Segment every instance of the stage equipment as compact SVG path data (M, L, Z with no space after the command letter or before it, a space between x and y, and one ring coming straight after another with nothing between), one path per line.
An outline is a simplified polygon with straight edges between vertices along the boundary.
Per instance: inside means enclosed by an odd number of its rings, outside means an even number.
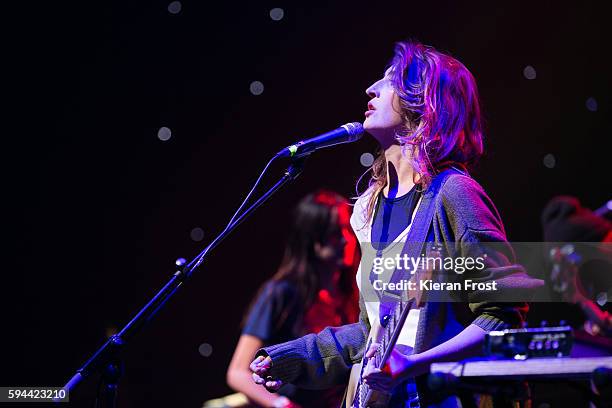
M306 140L282 150L269 161L249 192L222 232L214 238L210 244L188 263L177 263L178 268L170 279L148 303L116 334L112 336L76 372L64 387L68 395L86 378L96 373L101 373L104 393L103 405L109 407L115 407L117 403L117 390L122 371L121 353L124 347L140 330L145 324L150 322L164 306L177 292L205 259L209 252L214 248L250 215L273 195L277 191L287 183L296 179L303 170L305 162L308 156L318 149L341 143L357 140L363 131L363 127L360 123L355 122L343 126L338 129L315 138ZM269 167L274 160L285 155L285 150L292 159L291 163L279 181L260 197L245 211L241 212Z

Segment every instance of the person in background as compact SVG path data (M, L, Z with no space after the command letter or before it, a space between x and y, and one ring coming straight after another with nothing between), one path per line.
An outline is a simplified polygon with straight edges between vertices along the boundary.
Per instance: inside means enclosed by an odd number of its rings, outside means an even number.
M253 382L249 365L256 351L265 346L291 340L306 334L321 331L327 326L337 326L358 321L358 295L355 283L355 272L358 259L356 239L350 228L350 208L346 199L331 191L320 190L303 198L294 210L292 225L281 264L274 276L264 283L252 302L243 324L243 329L227 372L227 382L231 388L246 395L253 404L265 407L328 407L340 405L344 387L336 387L322 392L306 391L287 384L276 394L270 393Z
M591 242L612 243L612 222L583 206L577 198L570 196L558 196L551 199L544 208L541 218L545 242ZM587 319L584 326L585 330L590 334L612 336L612 314L600 308L592 299L596 293L587 293L581 282L582 278L590 272L591 277L598 281L601 291L608 292L612 281L612 271L609 265L599 263L594 265L598 270L589 271L588 265L583 265L580 269L567 277L567 288L562 294L562 299L567 302L578 305ZM608 253L612 247L608 244L600 247L600 251L607 254L608 259L612 259L612 254Z

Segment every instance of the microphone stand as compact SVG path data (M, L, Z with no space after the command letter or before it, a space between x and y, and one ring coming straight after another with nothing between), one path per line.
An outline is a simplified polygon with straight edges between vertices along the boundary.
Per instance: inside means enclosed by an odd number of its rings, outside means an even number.
M103 346L99 348L64 386L67 396L86 378L92 374L98 372L102 374L102 380L104 388L104 406L114 408L117 404L117 392L119 380L122 374L121 352L127 342L136 335L143 326L154 318L161 309L173 296L205 259L208 252L214 248L228 235L250 215L273 195L277 191L287 183L296 179L303 170L308 154L293 158L292 162L280 180L247 209L231 224L225 229L198 255L191 261L176 271L171 278L147 304L123 327L119 333L110 337Z

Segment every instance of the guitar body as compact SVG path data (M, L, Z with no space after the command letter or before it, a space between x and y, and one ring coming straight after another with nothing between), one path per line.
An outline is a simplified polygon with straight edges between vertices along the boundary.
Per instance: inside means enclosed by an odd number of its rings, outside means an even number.
M403 304L403 309L393 322L396 326L390 335L389 327L383 327L377 322L372 326L365 350L368 350L371 344L375 342L381 345L373 357L369 359L365 356L360 363L353 366L351 370L345 401L343 406L347 408L383 408L388 407L392 394L377 391L370 389L362 380L362 375L368 363L373 364L378 368L382 368L395 344L408 314L410 308L410 304Z
M367 364L368 360L365 356L359 364L355 364L351 369L348 386L347 387L346 398L343 406L347 408L356 407L354 408L365 406L361 405L364 401L360 401L360 394L363 393L365 384L363 384L361 378ZM391 396L391 394L382 393L372 390L368 390L369 393L368 400L370 402L367 406L375 408L382 408L387 406ZM365 350L367 350L374 339L378 342L380 341L382 334L381 326L376 321L371 330L367 342L366 341L367 346Z
M362 389L367 387L361 382L357 384L356 394L356 398L353 402L352 408L363 408L367 407L372 408L384 408L388 407L392 394L372 390L368 388L367 391ZM365 365L360 364L361 368Z

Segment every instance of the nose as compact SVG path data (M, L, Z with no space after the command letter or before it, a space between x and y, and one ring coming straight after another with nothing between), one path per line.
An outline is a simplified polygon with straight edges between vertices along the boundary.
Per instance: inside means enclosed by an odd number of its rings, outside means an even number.
M378 82L375 82L366 89L366 94L371 98L373 98L377 96L377 86Z

